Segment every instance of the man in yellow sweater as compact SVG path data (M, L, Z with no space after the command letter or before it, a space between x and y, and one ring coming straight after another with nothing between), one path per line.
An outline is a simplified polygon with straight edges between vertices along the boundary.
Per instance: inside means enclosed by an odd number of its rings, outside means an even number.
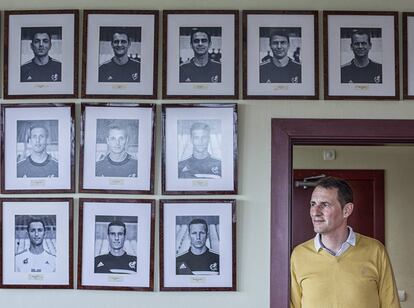
M338 178L326 177L319 181L312 195L310 205L310 214L316 235L315 238L303 243L295 248L291 256L291 308L399 308L400 306L391 264L384 246L377 240L355 233L346 223L354 208L352 190L346 182Z

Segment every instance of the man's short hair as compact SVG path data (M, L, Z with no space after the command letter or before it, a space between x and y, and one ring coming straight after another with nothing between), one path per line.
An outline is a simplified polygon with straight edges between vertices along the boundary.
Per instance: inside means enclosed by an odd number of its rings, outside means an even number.
M321 187L327 189L337 189L338 200L340 203L342 208L345 204L354 202L353 201L353 193L352 189L348 183L344 180L339 178L328 176L330 177L325 177L318 181L316 187Z
M271 42L273 37L275 36L279 36L287 38L287 39L290 44L290 39L289 34L287 30L282 28L271 29L269 36L269 42Z
M354 39L354 35L367 35L368 39L368 42L371 46L371 35L370 31L369 31L365 29L354 29L353 31L352 29L351 39L351 43L353 43Z
M188 229L190 233L190 226L196 224L203 224L205 227L206 233L208 233L208 225L206 221L204 219L200 218L196 218L192 220L191 220L189 224L188 225Z
M34 216L30 216L30 218L27 224L27 230L29 233L30 224L35 222L39 222L43 225L43 229L46 230L44 221L39 217Z
M194 122L190 128L190 135L192 135L193 131L196 130L206 130L209 134L210 132L210 126L208 124L201 122Z
M50 41L52 40L52 36L50 32L41 30L37 30L32 32L31 41L33 44L36 34L43 34L43 33L48 35Z
M49 132L45 125L41 124L34 124L30 126L28 132L28 139L32 138L31 137L32 130L36 128L40 128L44 129L46 134L46 138L50 137L49 136Z
M192 28L190 35L190 39L192 43L193 39L193 37L195 34L196 33L205 33L207 35L209 43L211 42L211 34L206 30L202 28Z
M127 30L125 29L120 28L118 29L114 31L113 30L112 37L112 42L114 38L114 36L115 34L126 35L129 42L131 41L130 35L129 35Z
M120 130L124 131L126 136L128 136L128 133L126 128L120 125L112 124L114 125L110 125L108 126L108 130L107 132L109 136L109 132L112 130Z
M115 220L113 221L108 224L107 232L109 235L109 230L111 226L120 226L124 228L124 236L126 233L126 227L125 223L119 220Z

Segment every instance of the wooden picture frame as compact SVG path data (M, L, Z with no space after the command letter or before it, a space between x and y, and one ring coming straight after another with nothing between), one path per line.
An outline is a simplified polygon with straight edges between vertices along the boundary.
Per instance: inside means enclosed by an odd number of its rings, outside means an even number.
M243 14L243 99L319 99L319 89L318 22L318 11L289 11L267 10L245 10Z
M78 98L78 52L79 48L78 31L79 10L40 10L38 11L5 11L5 24L4 35L6 48L4 50L4 98L9 99L58 98Z
M154 190L155 131L155 104L109 103L82 103L81 108L82 117L80 173L79 182L79 192L117 193L128 194L153 194Z
M129 199L89 199L80 198L79 231L78 266L78 288L83 289L110 290L152 291L154 287L154 243L155 221L155 200Z
M85 45L83 56L82 97L89 98L140 98L153 99L157 97L158 33L158 27L159 11L119 10L84 10L83 41Z
M2 229L1 240L2 257L0 261L0 277L2 277L0 288L30 288L43 289L47 288L60 289L73 289L73 199L69 198L3 198L0 199L1 207L0 216ZM41 254L41 262L35 262L32 257Z
M162 168L162 194L237 194L237 119L237 104L169 104L162 106L163 133Z
M40 192L45 193L65 193L74 192L75 187L75 131L75 105L71 103L46 103L42 104L7 104L1 105L1 117L2 121L1 134L2 139L1 150L2 154L1 169L2 180L1 185L1 191L5 194L11 193L16 194Z
M403 80L403 99L414 99L414 77L413 73L414 69L414 58L412 57L412 53L414 49L414 12L403 12Z
M216 199L191 200L187 199L184 200L160 200L160 291L236 291L237 274L236 255L236 200Z
M323 11L324 31L324 52L325 72L324 76L325 86L325 99L351 99L376 100L381 99L398 100L400 95L399 82L399 74L398 13L381 11L366 12L358 11Z
M221 99L238 99L238 24L239 12L232 10L167 10L163 12L164 54L163 94L163 99L194 99L198 98ZM193 34L196 41L193 42Z

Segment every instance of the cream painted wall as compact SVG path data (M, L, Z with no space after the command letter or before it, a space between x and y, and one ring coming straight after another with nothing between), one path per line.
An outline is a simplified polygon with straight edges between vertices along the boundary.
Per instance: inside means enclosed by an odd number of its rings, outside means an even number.
M364 101L351 102L341 101L247 101L239 100L239 195L235 196L238 201L237 254L238 292L159 292L159 278L158 239L156 240L155 269L155 292L135 292L64 290L0 290L0 307L22 308L55 307L64 308L75 307L79 308L94 307L104 308L119 307L183 308L190 307L205 308L209 307L269 308L270 238L270 180L271 118L389 118L396 119L403 118L414 119L414 106L412 101L391 102L387 101L370 102ZM347 1L333 0L315 0L311 2L304 0L277 1L272 0L240 1L224 0L196 1L192 0L153 0L149 2L130 0L109 1L105 0L58 0L54 1L42 0L28 0L22 1L0 0L0 9L57 9L61 8L80 9L234 9L242 10L246 9L351 10L385 10L414 11L414 3L406 0L387 1L383 0L369 1L351 0ZM155 199L160 199L160 153L161 147L160 124L157 128L156 180ZM400 221L387 219L387 229L393 230L393 226L402 225ZM77 200L80 194L74 194L75 202L75 222L77 219ZM162 64L159 68L159 80L161 80ZM408 273L409 265L400 270ZM407 282L413 291L412 280ZM397 253L393 258L404 258ZM91 194L83 194L82 197L95 196ZM164 103L160 100L153 101L158 104ZM158 113L157 124L161 123ZM77 231L74 244L77 245ZM74 100L78 105L82 100ZM402 216L406 221L410 217ZM77 251L75 247L75 265ZM239 65L240 71L242 66L240 61ZM161 52L159 59L161 64Z
M414 307L414 268L412 264L412 257L414 253L414 245L411 245L414 232L414 226L411 221L414 216L414 208L410 193L412 189L414 169L414 146L400 146L366 147L327 146L323 147L311 146L295 146L292 165L297 169L385 169L385 230L386 246L393 266L398 289L407 291L407 301L402 303L402 307ZM322 154L324 149L335 149L337 157L334 161L324 161ZM354 209L358 211L358 203Z

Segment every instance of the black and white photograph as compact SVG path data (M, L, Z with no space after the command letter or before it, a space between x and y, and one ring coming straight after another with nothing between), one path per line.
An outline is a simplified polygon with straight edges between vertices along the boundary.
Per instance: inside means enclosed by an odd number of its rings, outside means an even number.
M2 208L3 240L3 254L1 270L3 274L2 287L29 288L41 288L46 287L73 288L72 258L70 254L72 250L72 209L73 199L1 199Z
M314 99L318 97L317 86L317 47L318 14L314 11L243 11L244 37L244 58L246 70L244 70L244 97L261 99L286 98L290 97L308 99Z
M171 291L175 290L188 291L200 290L209 291L217 290L236 291L236 265L235 235L236 219L235 200L225 200L221 199L215 200L190 200L160 200L160 256L161 268L160 287L161 291Z
M413 55L414 51L414 12L404 12L403 15L403 70L404 81L403 90L403 95L405 99L414 99L414 59Z
M58 120L17 120L17 134L16 147L17 157L17 178L34 178L57 177L59 176L59 168L58 164L59 152L58 136L59 138L58 125Z
M81 265L78 269L78 286L82 289L112 289L149 291L153 289L153 259L155 204L155 200L117 199L84 199L80 198L80 240L78 252Z
M217 192L225 194L235 193L237 189L237 106L233 104L210 104L190 105L163 105L163 166L162 170L163 176L163 194L170 194L205 194Z
M83 124L82 136L84 141L81 146L81 170L80 191L93 191L131 193L151 193L153 186L153 163L152 159L154 147L154 120L155 110L153 105L137 104L123 104L110 103L106 104L82 104Z
M325 37L329 38L324 41L324 47L327 51L325 59L326 66L325 83L325 99L375 99L382 98L399 99L398 60L398 14L394 12L356 12L324 11Z
M221 75L222 37L222 32L220 27L180 27L180 55L179 80L180 83L186 82L195 83L221 83Z
M237 41L237 27L238 13L234 11L164 11L164 51L164 62L167 66L164 78L163 98L193 98L209 96L209 98L237 98L237 90L236 65L238 57Z
M122 11L86 10L84 16L84 25L86 30L84 39L87 45L87 56L83 60L85 73L82 97L129 97L156 98L156 68L157 60L155 54L157 43L158 11Z
M63 10L61 11L40 11L36 12L14 11L5 11L5 17L6 23L5 40L8 44L8 54L6 52L4 93L6 98L35 98L51 97L62 98L77 97L77 66L78 32L78 11L72 10Z
M176 275L220 275L220 240L219 227L220 216L216 215L210 216L176 216Z
M74 190L75 132L74 104L14 104L12 105L2 105L1 109L4 126L2 133L3 140L2 149L3 156L2 165L2 193L21 193L37 191L70 192Z

